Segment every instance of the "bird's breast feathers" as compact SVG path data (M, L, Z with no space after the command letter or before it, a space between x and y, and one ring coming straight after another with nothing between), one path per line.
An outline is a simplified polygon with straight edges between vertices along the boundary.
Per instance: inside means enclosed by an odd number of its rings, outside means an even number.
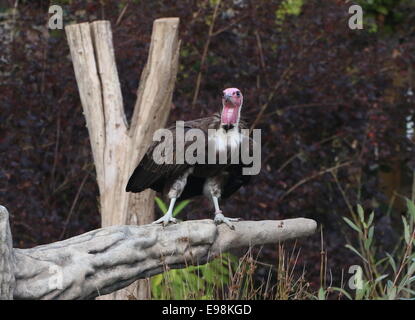
M234 128L227 131L226 131L222 128L221 128L217 130L213 134L209 136L209 141L214 140L216 149L218 151L224 151L228 149L228 148L233 149L234 149L238 148L241 143L242 139L242 136L237 127Z

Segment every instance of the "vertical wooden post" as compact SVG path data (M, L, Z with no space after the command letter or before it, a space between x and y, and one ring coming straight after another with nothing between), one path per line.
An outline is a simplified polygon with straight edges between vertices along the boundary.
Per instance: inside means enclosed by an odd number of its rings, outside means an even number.
M129 177L151 142L154 131L165 125L171 108L172 98L178 65L179 49L178 30L179 18L163 18L154 21L150 47L147 63L142 73L130 129L125 117L120 84L116 68L110 23L106 21L100 21L70 25L65 28L83 108L90 137L100 195L100 206L103 227L107 226L136 223L143 224L154 221L154 192L146 191L139 194L125 193L125 187ZM148 299L149 285L141 285L131 293L131 289L136 285L111 295L115 299L125 299L131 294Z

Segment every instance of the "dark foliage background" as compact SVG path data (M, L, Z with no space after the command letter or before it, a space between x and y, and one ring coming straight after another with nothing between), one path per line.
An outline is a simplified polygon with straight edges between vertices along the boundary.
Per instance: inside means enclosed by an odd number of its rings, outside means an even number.
M336 0L306 0L288 1L288 8L279 1L221 1L216 18L214 12L217 1L105 1L19 1L14 14L12 10L16 1L1 1L0 96L0 203L10 210L15 247L27 247L56 241L100 227L98 193L88 137L64 30L47 30L48 9L51 4L60 4L64 9L64 24L102 19L111 20L117 62L127 113L131 116L140 73L146 61L153 19L175 15L181 18L180 36L182 40L180 66L170 121L191 119L208 115L220 108L220 93L225 87L235 86L243 90L245 103L243 115L249 123L262 130L262 171L251 186L242 190L225 204L224 211L231 216L242 216L248 219L278 219L302 216L317 219L323 226L325 250L335 279L356 260L344 246L345 240L353 242L341 217L349 215L349 205L360 203L369 210L375 210L378 229L384 232L378 243L387 248L394 235L394 220L400 220L400 195L411 196L412 173L414 169L414 147L408 127L413 119L414 98L411 94L415 59L415 4L411 1L363 1L365 12L365 30L348 29L348 9L352 2ZM302 251L298 265L307 265L310 275L317 274L320 257L320 234L301 242ZM202 199L192 203L182 218L195 219L212 215L208 201ZM275 260L275 248L263 248L260 259L270 262ZM390 215L385 215L393 193L397 196ZM198 76L201 90L195 93ZM208 30L213 23L212 35Z

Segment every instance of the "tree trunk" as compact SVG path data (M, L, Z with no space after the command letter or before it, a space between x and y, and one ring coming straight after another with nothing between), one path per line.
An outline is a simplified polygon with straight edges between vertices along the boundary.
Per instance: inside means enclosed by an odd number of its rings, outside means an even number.
M125 193L125 187L129 177L150 144L155 130L165 126L171 108L173 91L177 72L179 52L178 30L179 18L165 18L154 21L148 61L142 73L130 129L125 116L120 85L116 68L110 23L106 20L72 25L65 27L82 104L90 137L100 195L100 207L103 227L133 223L148 223L154 220L154 192L148 191L137 194ZM140 291L140 298L149 298L147 282L132 291ZM131 287L124 292L118 293L108 298L125 299L131 294ZM140 208L139 216L136 208Z

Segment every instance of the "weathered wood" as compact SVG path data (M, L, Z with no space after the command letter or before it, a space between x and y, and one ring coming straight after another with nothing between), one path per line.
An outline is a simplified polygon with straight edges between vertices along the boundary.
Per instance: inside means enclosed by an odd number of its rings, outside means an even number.
M194 220L171 225L164 228L158 225L135 226L131 225L113 226L99 229L62 241L29 249L13 249L16 258L15 267L16 284L13 299L91 299L126 287L138 279L143 279L163 272L169 269L184 268L190 265L200 265L212 260L220 254L236 248L267 244L275 244L285 240L311 235L316 229L316 222L309 219L299 218L279 221L244 221L235 223L235 231L224 225L217 226L212 220Z
M98 186L101 194L104 193L104 170L105 130L105 123L102 98L101 83L96 65L94 51L89 23L82 23L80 24L70 25L65 27L66 33L71 55L78 87L89 134L96 172Z
M120 225L132 223L148 223L154 220L154 192L146 191L139 194L125 193L125 187L129 177L151 142L155 130L165 126L171 108L173 91L178 67L179 47L178 32L179 18L165 18L154 21L148 61L142 73L130 130L125 117L120 84L115 61L110 23L106 21L97 21L90 24L86 23L72 25L65 27L76 77L90 137L100 194L100 203L102 226ZM137 217L137 208L141 209Z
M142 73L138 91L138 95L133 114L131 128L129 133L133 141L138 142L132 144L129 157L130 161L129 166L129 173L132 173L134 169L145 153L147 148L152 141L152 137L155 130L161 128L166 124L171 108L172 98L178 67L179 49L180 45L178 36L179 18L163 18L154 21L150 47L147 63ZM131 214L133 207L144 203L150 204L140 210L140 217L139 222L145 224L154 221L154 192L148 190L140 194L142 197L130 196L130 201L128 213ZM124 219L127 221L128 217Z
M116 66L110 23L107 21L98 21L91 23L91 30L96 61L101 84L101 91L103 99L103 115L105 131L104 142L103 160L104 164L104 183L100 197L101 206L102 226L122 224L127 223L120 217L114 216L114 212L119 212L123 213L127 211L128 199L128 194L125 193L125 182L129 173L127 167L129 146L132 142L128 137L128 131L127 123L124 111L121 89Z
M15 276L14 257L12 243L12 238L10 230L9 221L9 216L8 212L5 207L0 205L0 300L9 300L13 299L13 295L15 284Z
M179 18L165 18L154 21L149 53L147 62L141 76L138 92L138 97L135 105L130 133L132 140L139 142L132 145L130 156L129 173L133 172L135 167L144 155L147 147L152 141L152 136L155 130L161 128L166 124L171 108L173 92L178 68L179 48L180 48L178 36ZM155 192L151 190L147 190L139 194L131 194L129 198L128 212L125 218L126 222L134 218L135 213L140 212L140 215L136 217L137 224L146 224L154 221L154 200ZM139 299L148 299L150 290L148 281L143 280L134 285L126 289L124 296L120 295L118 297L124 299L129 297L131 293Z

